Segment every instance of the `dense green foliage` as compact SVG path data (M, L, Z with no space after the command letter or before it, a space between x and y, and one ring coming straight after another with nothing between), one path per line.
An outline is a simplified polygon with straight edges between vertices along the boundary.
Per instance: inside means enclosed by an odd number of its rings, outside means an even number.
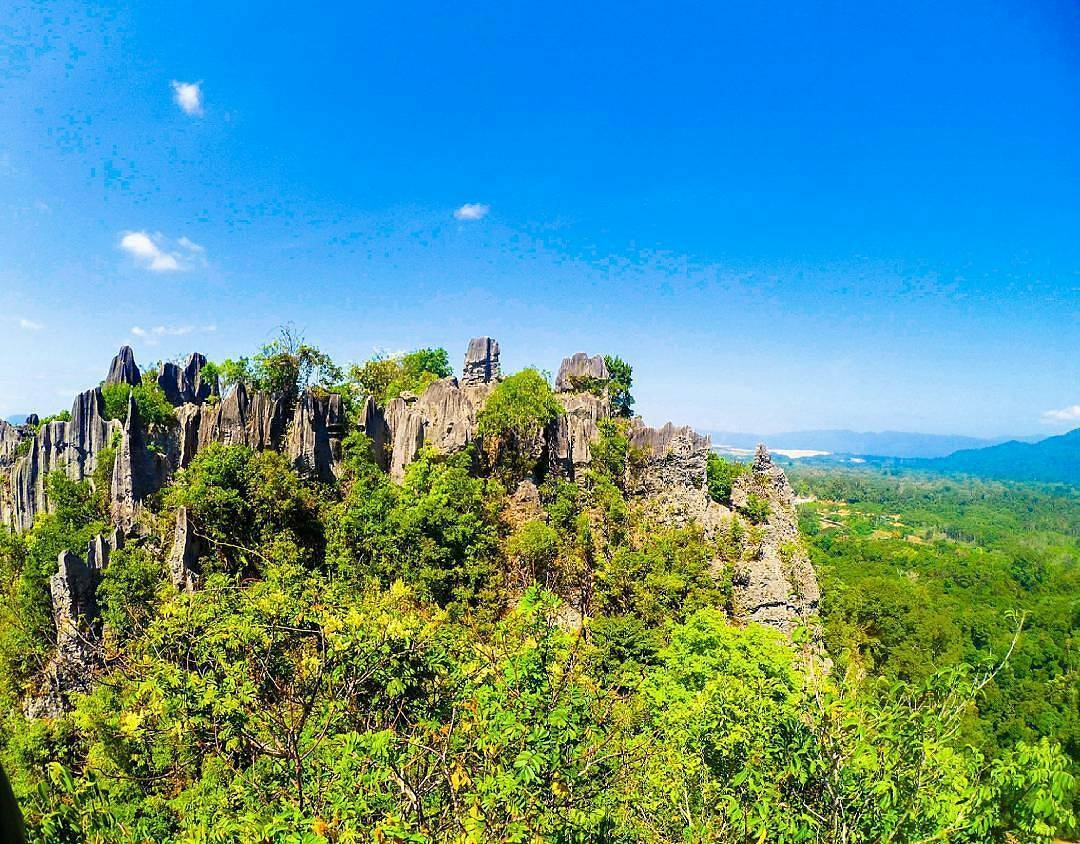
M144 425L150 424L167 427L177 424L173 409L160 386L152 379L144 379L141 383L133 387L125 383L110 384L101 387L105 405L105 418L126 421L130 397L134 396L140 419Z
M1022 740L1032 742L1043 736L1058 739L1071 759L1074 773L1080 773L1080 500L1072 489L900 474L892 477L867 471L803 470L794 476L799 489L819 499L803 507L802 528L810 538L812 555L821 580L826 641L841 670L870 676L885 686L896 681L920 683L939 670L962 663L977 665L1000 659L1008 649L1021 614L1025 628L1006 666L989 682L964 721L963 735L993 756Z
M210 372L219 376L224 388L239 386L276 395L294 398L308 388L332 390L340 386L344 377L342 371L326 353L309 343L291 326L283 326L277 337L266 344L251 358L226 359L212 368Z
M544 428L563 410L548 382L536 369L525 369L501 381L488 398L477 420L477 427L489 465L505 478L516 479L532 472L539 457L540 436Z
M711 499L730 507L732 487L735 479L749 471L749 467L746 463L725 458L710 450L707 459L707 487Z
M453 375L447 351L441 348L424 348L406 354L393 356L378 356L361 365L354 365L349 372L349 379L358 395L375 397L376 402L383 405L406 392L419 395L435 380Z
M33 531L24 536L0 534L0 585L4 589L0 607L0 678L0 708L17 708L18 690L41 666L55 638L51 607L47 586L49 578L56 572L58 555L67 549L84 549L93 537L105 528L91 485L85 482L76 483L58 471L47 476L46 491L53 512L38 515Z
M632 416L632 407L635 401L630 392L633 384L632 369L631 365L618 356L605 355L604 359L609 375L608 389L612 407L612 412L619 417L628 418Z
M1077 501L1044 489L881 479L862 474L807 474L799 483L818 497L801 515L824 585L824 639L835 665L826 673L814 634L731 624L733 574L758 555L768 502L752 497L739 515L710 533L697 523L660 524L647 501L627 496L640 458L629 445L627 418L600 421L591 464L571 481L538 467L540 435L561 409L545 377L527 369L498 383L477 419L481 454L422 449L399 484L376 466L370 439L356 430L346 438L339 482L302 480L281 454L222 444L206 445L143 514L139 538L112 554L98 589L102 645L97 684L60 718L25 719L21 704L39 679L55 638L47 585L61 550L81 550L105 525L110 448L101 454L91 483L49 476L49 509L25 536L0 535L0 756L26 814L31 840L46 842L536 842L817 842L821 844L1039 842L1075 830L1077 722ZM287 394L312 385L342 389L336 366L287 338L250 361L219 366L220 376ZM389 381L353 380L349 392L416 389L448 370L442 350L423 350L396 360ZM199 589L181 593L165 576L178 508L202 550ZM727 504L741 466L710 458L709 494ZM1017 625L1012 611L1026 613L1025 628L1005 661Z

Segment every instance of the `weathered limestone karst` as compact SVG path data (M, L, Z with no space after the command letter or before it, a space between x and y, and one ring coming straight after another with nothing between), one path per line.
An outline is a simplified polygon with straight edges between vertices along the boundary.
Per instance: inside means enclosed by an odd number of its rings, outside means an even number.
M58 555L58 572L50 578L49 586L56 632L56 650L41 675L38 687L28 698L25 708L28 717L57 717L69 709L69 695L90 691L93 668L97 658L97 631L98 608L96 596L98 573L74 553L65 550Z
M172 583L179 591L192 592L197 589L201 581L201 567L198 559L205 553L205 544L196 535L186 507L182 507L177 511L174 538L168 559L168 569Z
M798 532L798 517L794 502L794 493L783 470L772 462L771 457L763 445L758 445L751 472L736 479L732 489L732 503L736 510L746 510L752 495L768 501L769 514L764 524L760 526L761 538L754 555L737 568L733 581L734 600L738 615L745 620L759 622L789 633L795 626L807 621L816 612L820 598L818 582Z
M27 455L16 461L10 473L10 489L8 497L0 502L0 521L10 525L18 532L29 530L36 515L49 509L44 484L49 473L60 470L75 481L91 477L97 465L98 456L110 443L113 433L121 430L120 422L105 420L104 400L100 389L96 388L80 394L73 404L70 422L56 421L43 425L35 435Z
M365 410L365 430L372 438L380 465L397 480L404 477L405 469L423 446L428 445L443 453L451 453L464 448L475 438L477 415L494 386L494 382L477 382L462 387L453 376L432 382L420 397L404 396L391 400L380 415L373 410Z
M130 346L124 345L113 359L109 372L105 380L105 385L126 384L136 386L141 383L141 373L136 363L133 350Z
M500 366L499 359L500 351L498 342L490 337L471 338L465 357L460 385L465 386L490 383L499 379L500 375Z
M346 415L341 396L335 393L319 395L306 391L296 403L286 445L286 454L299 472L326 482L332 482L341 459L341 446L346 433Z
M133 393L129 398L127 414L113 468L111 487L111 513L114 523L129 529L134 522L137 509L145 498L158 490L166 480L167 470L163 458L148 450L145 432Z
M198 452L214 441L229 445L245 445L255 450L281 450L290 417L290 404L285 397L274 397L262 392L250 392L240 384L225 398L213 405L188 403L176 408L177 425L175 433L174 460L177 468L185 468Z
M564 412L558 416L545 433L549 469L572 479L577 471L589 465L592 459L591 446L599 435L598 422L611 417L611 405L606 391L594 389L609 377L603 356L591 356L580 352L563 359L555 384Z
M169 402L176 407L188 403L201 404L211 396L219 394L219 386L217 378L207 379L202 378L202 371L208 361L201 353L192 353L183 367L171 362L164 363L157 381Z
M28 435L25 428L12 425L0 419L0 472L13 465L17 457L17 453L21 443Z
M555 382L555 390L562 392L568 392L578 390L590 382L600 382L608 380L610 376L604 358L599 355L590 357L586 353L578 352L562 361Z
M681 526L696 520L711 536L730 513L709 497L707 486L707 463L711 440L686 426L678 427L669 422L660 428L652 428L636 422L629 428L628 437L631 450L636 455L628 483L628 490L631 494L648 500L650 512L657 520L665 524Z
M102 572L108 565L110 554L124 545L124 534L117 526L107 534L98 534L88 545L86 557L87 567L93 571Z

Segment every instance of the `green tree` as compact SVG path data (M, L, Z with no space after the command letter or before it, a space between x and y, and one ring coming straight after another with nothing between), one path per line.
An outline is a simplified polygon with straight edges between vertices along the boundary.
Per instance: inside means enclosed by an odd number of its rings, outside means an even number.
M424 348L403 355L391 356L376 356L361 366L354 365L350 370L349 377L357 394L373 396L378 404L383 405L405 392L409 392L419 395L434 381L451 376L453 372L449 364L448 352L441 348Z
M726 506L731 506L731 497L732 485L737 478L749 472L749 467L743 462L725 459L714 452L710 451L707 458L707 485L709 494L712 499Z
M139 412L139 417L144 425L157 425L163 427L170 427L177 424L173 407L155 380L145 380L134 387L125 383L105 385L102 389L105 406L105 418L126 421L129 404L129 397L134 396Z
M488 463L504 479L513 480L534 471L539 456L542 432L563 410L546 379L536 369L525 369L501 381L488 398L477 418L477 428Z
M617 356L605 355L604 359L609 375L608 387L613 413L617 416L628 418L632 416L632 406L636 402L630 391L633 385L633 371L631 365Z

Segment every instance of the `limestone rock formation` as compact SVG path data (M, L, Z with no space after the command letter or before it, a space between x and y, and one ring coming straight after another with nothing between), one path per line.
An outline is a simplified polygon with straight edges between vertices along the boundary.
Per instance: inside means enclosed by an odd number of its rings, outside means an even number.
M39 688L31 695L26 704L27 717L53 717L63 714L69 707L69 694L89 692L93 668L97 655L97 636L95 626L99 615L96 597L97 572L71 551L63 551L58 557L58 572L50 578L49 585L56 631L56 651L41 676Z
M110 443L113 433L121 430L120 422L105 420L104 400L100 388L94 388L77 397L72 408L70 422L55 421L45 425L35 434L28 454L15 463L10 476L10 496L0 503L0 521L21 532L29 529L38 513L47 511L48 504L45 494L45 481L50 472L60 470L75 481L92 477L99 455Z
M219 394L219 386L217 378L207 379L202 378L202 371L208 362L205 356L199 353L192 353L183 367L171 362L164 363L157 381L169 402L176 407L188 403L201 404L211 396Z
M176 459L178 468L186 467L197 452L213 442L246 445L255 450L281 450L289 419L289 403L284 397L274 397L262 392L249 393L243 385L239 385L224 399L213 405L188 403L177 408Z
M707 463L711 440L686 426L676 427L670 422L659 428L646 427L639 421L631 425L628 435L630 447L639 457L631 471L627 489L633 494L647 499L652 513L662 523L682 526L694 519L711 535L728 512L709 498L707 487Z
M299 472L326 482L334 481L337 465L341 459L341 447L346 431L346 416L341 396L335 393L318 396L307 390L297 402L289 430L285 452Z
M580 468L588 466L592 459L591 445L599 435L598 422L611 416L610 403L606 396L598 396L585 392L561 394L560 400L566 412L559 415L545 433L547 444L549 465L551 469L572 479Z
M195 534L191 525L187 508L182 507L177 512L174 540L168 559L168 567L171 581L178 590L191 593L197 589L201 580L201 570L199 559L205 551L204 545Z
M88 545L86 559L86 565L91 571L101 573L108 565L109 558L112 552L122 547L124 543L124 534L117 526L107 534L98 534Z
M384 467L397 481L404 477L405 469L424 445L429 445L442 453L451 453L467 446L474 439L478 413L493 387L493 382L476 383L462 387L456 379L451 377L431 383L420 397L400 397L389 402L381 415L382 430L377 415L365 413L365 428L375 444L378 456L380 437L385 446Z
M739 566L733 579L734 599L739 616L745 620L760 622L789 633L795 626L805 622L816 612L820 598L819 585L805 549L800 540L793 491L782 469L774 464L764 446L759 444L751 472L736 479L732 489L732 505L740 511L748 507L751 495L764 499L769 504L769 516L760 528L762 535L752 558Z
M136 363L133 350L130 346L124 345L113 359L109 372L105 380L104 385L125 384L135 386L141 383L141 373Z
M111 487L112 506L111 511L114 523L130 528L134 521L136 509L146 497L159 489L165 481L166 469L161 460L148 449L146 439L137 404L132 393L129 398L127 415L114 463Z
M490 383L499 379L500 375L500 366L499 359L500 351L498 342L490 337L480 337L470 340L464 362L461 382L462 386Z
M12 425L0 419L0 471L13 465L18 455L18 449L27 435L25 428Z
M578 352L562 361L555 382L555 390L562 392L571 392L581 389L582 385L592 382L608 380L610 376L604 358L599 355L589 357L586 353Z

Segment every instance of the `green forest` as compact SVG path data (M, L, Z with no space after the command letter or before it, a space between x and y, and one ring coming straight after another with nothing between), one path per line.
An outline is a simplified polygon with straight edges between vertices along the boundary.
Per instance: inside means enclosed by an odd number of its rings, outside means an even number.
M599 423L591 465L572 480L539 470L531 442L563 409L547 374L529 368L498 381L478 418L478 442L449 455L424 447L398 483L376 465L373 440L354 428L363 395L389 401L449 375L446 351L434 348L342 368L307 343L283 343L211 367L227 390L238 384L295 396L308 389L341 395L351 419L337 480L325 483L299 475L280 453L215 442L202 450L142 511L140 538L113 552L98 589L102 659L95 683L62 717L26 718L22 704L57 642L47 588L62 550L82 549L109 525L106 475L77 482L55 472L47 479L50 509L24 534L0 532L0 755L32 841L51 842L768 842L1046 842L1077 831L1080 503L1074 490L834 470L796 470L801 536L822 582L820 617L786 635L761 625L734 623L733 576L759 552L770 503L753 494L736 507L731 490L748 468L710 455L705 493L734 512L719 530L663 522L631 485L640 456L629 442L632 368L611 357L612 382L586 386L614 397L615 414ZM208 549L198 590L180 592L169 580L167 558L177 511L184 508ZM150 378L107 399L110 414L122 415L134 400L149 435L174 423ZM538 479L539 509L530 511L512 493L526 476Z

